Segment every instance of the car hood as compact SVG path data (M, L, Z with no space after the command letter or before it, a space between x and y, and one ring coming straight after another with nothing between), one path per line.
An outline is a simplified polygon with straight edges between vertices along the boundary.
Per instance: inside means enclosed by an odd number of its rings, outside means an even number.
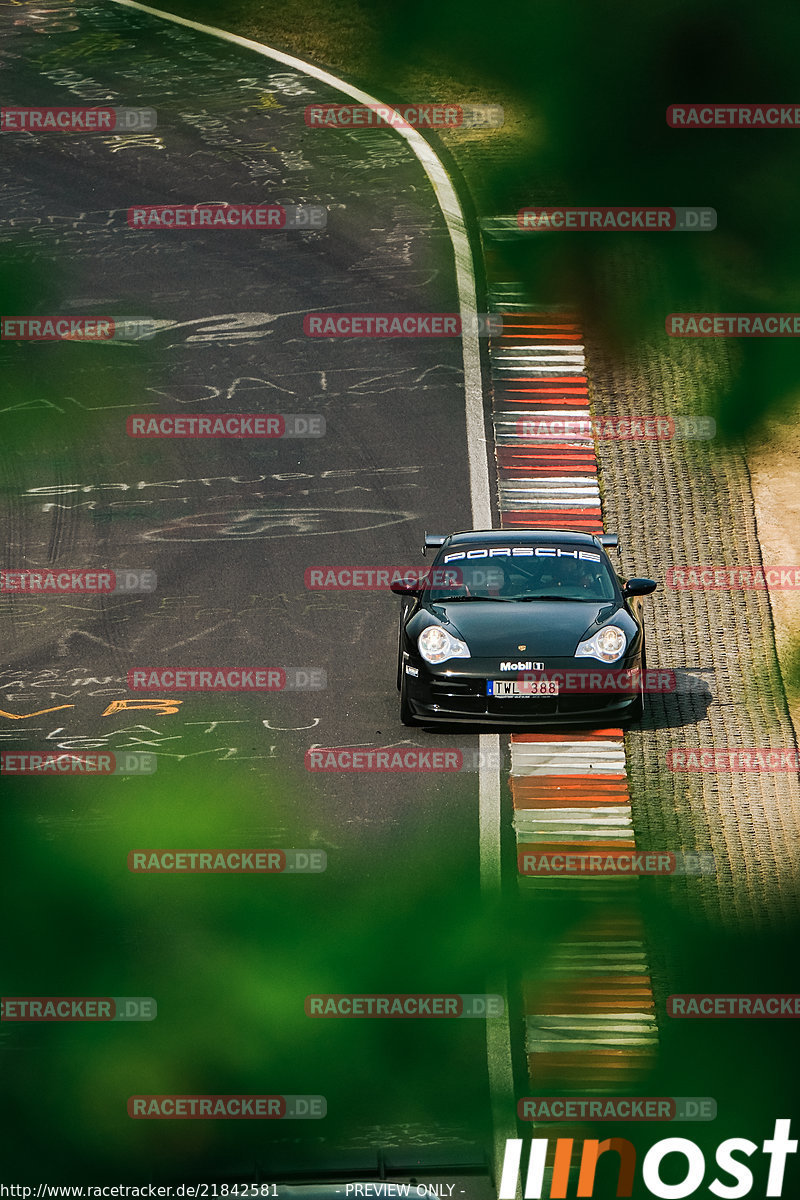
M522 654L533 659L572 656L579 642L609 620L622 606L613 602L559 601L504 602L471 601L431 603L427 607L429 612L444 623L453 634L466 642L473 658L500 656L517 658Z

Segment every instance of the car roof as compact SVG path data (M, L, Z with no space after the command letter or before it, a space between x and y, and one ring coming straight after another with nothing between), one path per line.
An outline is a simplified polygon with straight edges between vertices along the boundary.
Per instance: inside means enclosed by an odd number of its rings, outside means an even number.
M550 543L556 541L563 543L589 545L597 548L599 544L594 536L587 533L560 529L546 530L480 530L462 531L450 535L446 542L446 546L459 545L525 545L533 543Z

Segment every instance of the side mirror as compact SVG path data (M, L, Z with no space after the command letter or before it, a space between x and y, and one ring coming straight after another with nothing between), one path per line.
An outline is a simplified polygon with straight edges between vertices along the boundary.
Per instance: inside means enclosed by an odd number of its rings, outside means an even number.
M651 594L655 591L658 585L656 581L645 577L635 577L626 581L623 588L623 597L639 596L643 596Z
M421 581L416 583L410 584L400 581L395 581L390 584L390 590L394 593L403 596L410 596L415 597L420 595L425 584Z

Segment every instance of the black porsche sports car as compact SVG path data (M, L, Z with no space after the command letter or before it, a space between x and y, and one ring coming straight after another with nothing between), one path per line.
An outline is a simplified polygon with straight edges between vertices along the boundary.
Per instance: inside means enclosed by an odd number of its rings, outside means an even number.
M605 548L618 547L618 536L556 530L501 531L487 530L425 536L423 551L439 549L431 568L421 581L392 583L391 590L412 600L401 612L397 672L401 721L407 725L437 721L515 724L572 722L595 719L621 724L641 719L644 709L643 672L646 666L642 598L655 590L657 582L646 578L623 579L613 569Z

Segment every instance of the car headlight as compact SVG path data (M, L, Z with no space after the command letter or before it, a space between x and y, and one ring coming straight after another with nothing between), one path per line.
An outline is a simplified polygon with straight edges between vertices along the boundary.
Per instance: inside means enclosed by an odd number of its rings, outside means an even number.
M439 663L450 658L470 658L470 652L466 643L453 637L442 627L437 625L427 627L419 636L417 644L421 655L429 663Z
M618 661L625 651L627 643L627 638L623 630L616 626L610 625L601 629L590 638L580 643L575 652L575 657L592 657L608 663Z

